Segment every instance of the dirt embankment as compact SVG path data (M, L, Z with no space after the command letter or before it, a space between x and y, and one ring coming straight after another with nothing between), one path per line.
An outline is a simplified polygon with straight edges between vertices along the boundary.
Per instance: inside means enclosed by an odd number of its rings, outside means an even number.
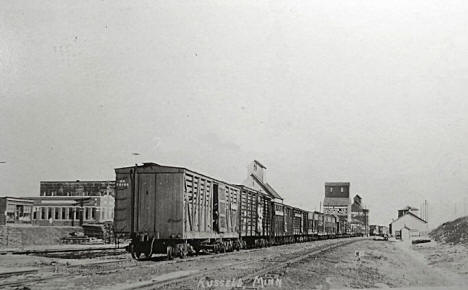
M466 216L444 223L429 233L431 238L440 243L445 243L454 245L459 244L463 245L468 246L468 216Z
M430 266L445 272L447 272L451 275L455 275L454 279L460 279L468 284L468 247L461 245L451 245L442 243L432 242L431 243L415 245L413 247L414 250L424 257L426 261Z
M282 274L282 281L285 288L304 289L316 288L321 289L362 288L401 287L443 287L454 286L463 287L468 280L464 280L458 275L450 273L450 269L440 269L431 265L417 252L398 242L390 242L367 240L340 248L315 258L309 259L301 263L293 265L285 270Z

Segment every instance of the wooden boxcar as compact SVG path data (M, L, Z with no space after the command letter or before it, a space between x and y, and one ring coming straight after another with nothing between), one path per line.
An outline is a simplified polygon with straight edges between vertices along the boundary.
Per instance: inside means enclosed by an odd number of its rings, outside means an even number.
M315 210L312 214L312 232L317 236L323 234L324 230L323 225L323 213L316 211Z
M126 233L130 235L132 241L129 247L133 256L138 258L142 252L147 258L154 253L166 253L170 259L175 255L183 257L189 252L210 248L216 251L221 251L240 247L238 229L239 188L184 168L177 167L163 166L153 163L146 163L142 165L115 169L116 177L114 226L117 233Z
M325 234L329 236L336 234L336 227L337 229L336 222L336 218L334 215L330 214L324 214L324 222Z
M293 222L293 232L295 239L296 242L301 242L305 240L304 223L304 211L301 209L297 208L293 208L293 218L292 216Z
M240 219L239 223L240 227L240 237L247 247L267 246L272 235L272 216L271 197L270 197L263 193L245 186L239 185L240 191L240 210L239 215Z
M308 226L309 226L308 222L308 218L309 212L307 211L302 211L302 233L304 238L305 236L305 240L310 241L308 240L312 240L311 236L308 235Z
M273 202L271 203L272 207L272 223L273 235L275 243L277 243L281 242L286 233L285 228L285 212L284 205L281 203Z
M272 221L273 219L273 243L277 244L294 242L293 221L294 212L294 208L290 206L280 203L276 202L272 202L272 206L273 210L272 212L273 216Z
M285 241L287 243L293 242L294 238L293 225L293 218L294 214L293 207L286 205L284 205L284 209L285 215L284 214L285 220L284 218L285 226L285 236L287 237Z
M313 216L314 218L314 213L312 212L307 212L307 219L306 228L306 232L308 235L309 236L313 236L315 234L314 227L314 221Z

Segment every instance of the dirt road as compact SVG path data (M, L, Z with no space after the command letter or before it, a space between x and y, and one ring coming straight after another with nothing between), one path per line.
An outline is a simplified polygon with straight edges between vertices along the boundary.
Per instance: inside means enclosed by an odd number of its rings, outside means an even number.
M449 286L464 289L468 282L468 275L462 276L452 272L447 268L441 268L430 264L428 260L410 246L397 242L366 240L343 247L319 256L290 266L281 273L283 287L290 289L308 289L313 288L326 289L355 288L418 287L422 288L433 287L440 287L444 288Z
M28 286L33 289L150 289L155 287L152 282L163 281L168 278L190 276L179 282L162 285L166 289L209 289L258 288L271 289L331 289L354 288L407 287L437 287L459 286L462 290L468 283L468 272L464 263L468 262L468 250L464 248L442 248L431 244L412 246L398 242L367 240L357 240L353 243L303 258L338 241L333 240L294 244L215 255L194 257L183 260L166 261L161 256L149 261L137 262L132 260L127 256L107 258L120 262L101 265L91 265L91 261L86 261L82 267L72 267L81 263L70 259L67 266L61 261L55 260L59 266L41 270L33 275L46 278L52 275L55 279L47 279ZM19 260L10 261L11 266L22 267L33 266L25 261L29 258L23 257ZM45 257L31 257L37 264L50 265ZM21 281L29 276L8 277ZM257 275L263 269L268 269ZM447 256L448 251L453 254Z

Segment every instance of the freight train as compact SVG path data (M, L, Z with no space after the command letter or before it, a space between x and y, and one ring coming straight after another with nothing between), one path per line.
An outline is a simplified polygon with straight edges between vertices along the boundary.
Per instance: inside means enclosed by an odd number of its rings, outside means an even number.
M182 167L164 166L153 163L146 163L139 165L115 169L116 175L114 229L117 234L127 235L132 239L127 249L135 259L149 258L154 254L166 254L169 260L175 257L183 258L190 254L197 254L201 251L217 253L255 247L262 247L281 244L351 236L347 229L346 221L341 220L335 215L306 211L277 201L263 192L241 185L233 185Z

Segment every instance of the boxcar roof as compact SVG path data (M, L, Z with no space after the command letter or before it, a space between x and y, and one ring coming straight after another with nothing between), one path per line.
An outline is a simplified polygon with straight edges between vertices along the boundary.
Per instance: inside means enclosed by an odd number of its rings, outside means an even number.
M204 177L207 178L214 180L221 183L235 187L237 187L236 186L228 182L220 180L192 170L182 167L173 166L161 165L156 163L150 162L146 162L138 166L137 164L136 167L140 168L154 167L165 168L174 169L184 171L188 171ZM136 168L135 167L135 166L126 166L128 167L115 168L115 170L128 169Z
M243 188L245 188L245 189L259 193L271 199L272 199L272 197L268 195L268 194L258 190L252 188L247 186L243 185L229 184L232 186Z

